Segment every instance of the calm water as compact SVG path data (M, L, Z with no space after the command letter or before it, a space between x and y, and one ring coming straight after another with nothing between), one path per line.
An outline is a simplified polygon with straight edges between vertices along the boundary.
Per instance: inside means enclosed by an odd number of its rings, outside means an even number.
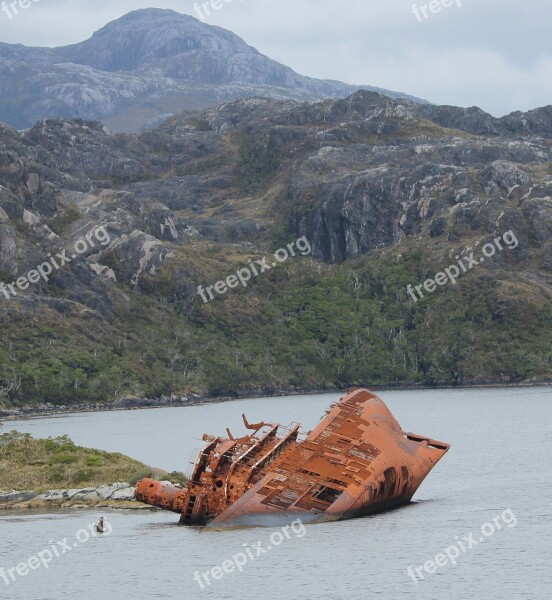
M78 546L51 562L49 569L34 570L7 586L0 577L0 598L51 600L65 596L82 599L110 598L224 599L349 600L413 598L425 599L538 599L551 597L550 551L552 544L552 507L550 459L552 455L552 390L548 388L442 391L381 392L404 429L452 443L451 450L424 483L410 506L377 516L347 522L309 526L276 546L270 544L271 529L252 529L227 532L206 532L177 526L178 514L148 512L111 512L112 535L76 543L76 533L101 516L97 512L41 515L6 514L0 517L0 565L6 569L26 560L64 537ZM240 401L187 408L74 415L12 423L7 426L42 437L67 433L79 444L126 453L149 464L184 471L203 432L224 435L226 425L235 433L243 433L240 415L245 412L250 421L301 421L307 430L317 423L337 394ZM407 567L422 565L471 534L476 541L482 538L481 527L496 518L501 527L474 548L461 552L456 565L446 564L417 584L407 575ZM272 549L244 566L242 572L230 573L202 589L194 580L194 572L206 572L243 551L256 555L257 542Z

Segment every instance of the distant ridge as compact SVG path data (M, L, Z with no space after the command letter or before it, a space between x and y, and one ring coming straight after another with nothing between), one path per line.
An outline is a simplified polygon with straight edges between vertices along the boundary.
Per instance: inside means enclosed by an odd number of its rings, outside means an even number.
M404 98L421 104L426 101L401 93L368 86L353 86L338 81L320 80L300 75L291 69L263 55L232 32L171 10L149 8L133 11L101 28L89 39L77 44L55 48L36 48L0 43L0 120L20 129L32 126L37 120L48 117L73 117L101 120L116 131L138 131L159 122L159 117L190 109L210 107L224 101L253 96L310 101L345 97L360 89L375 91L395 99Z

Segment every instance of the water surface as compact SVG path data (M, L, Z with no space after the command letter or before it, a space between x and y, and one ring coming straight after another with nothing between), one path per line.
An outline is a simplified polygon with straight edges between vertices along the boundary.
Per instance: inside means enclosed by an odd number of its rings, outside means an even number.
M78 546L50 563L49 568L33 571L7 586L0 577L0 597L28 600L48 600L65 596L83 599L140 598L292 599L362 600L372 598L466 599L472 597L530 599L551 597L550 552L552 509L550 458L552 454L552 390L548 388L381 392L404 429L452 443L451 450L428 477L410 506L372 517L339 523L308 526L300 538L290 531L290 538L245 565L242 572L229 573L201 589L193 574L206 572L250 548L270 546L271 529L248 529L219 533L179 527L177 514L149 512L111 512L112 535L77 543L75 533L102 515L92 511L43 515L7 514L0 516L0 567L10 568L65 537ZM243 434L242 411L252 421L302 422L307 430L316 425L328 404L340 396L338 394L247 400L185 408L79 414L14 422L7 426L42 437L69 434L78 444L122 452L150 464L170 470L185 470L203 432L224 435L227 425L237 434ZM423 570L424 580L416 583L407 575L407 567L422 565L472 533L477 545L431 575ZM480 527L494 520L501 528L485 538Z

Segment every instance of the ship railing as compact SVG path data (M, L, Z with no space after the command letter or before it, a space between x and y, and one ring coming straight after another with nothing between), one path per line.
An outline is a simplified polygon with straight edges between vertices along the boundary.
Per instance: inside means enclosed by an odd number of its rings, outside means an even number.
M292 430L296 428L301 423L296 422L292 422L287 426L280 426L283 435L278 436L283 438L290 434ZM299 429L297 440L302 441L307 438L307 433Z
M190 458L189 463L187 467L185 475L190 479L193 475L196 465L199 460L205 449L217 439L215 435L208 435L205 439L193 438L202 442L201 447L197 447L193 449Z
M203 448L194 448L191 453L189 462L187 466L185 474L188 479L191 479L195 469L195 465L196 465L203 451Z

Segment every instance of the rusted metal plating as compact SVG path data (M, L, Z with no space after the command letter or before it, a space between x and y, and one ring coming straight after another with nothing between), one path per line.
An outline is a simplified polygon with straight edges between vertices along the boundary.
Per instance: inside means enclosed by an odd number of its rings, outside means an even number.
M355 389L328 410L327 415L303 440L299 440L300 424L284 428L277 424L264 423L252 424L243 416L245 426L254 433L237 439L228 431L229 439L204 435L205 446L200 453L187 487L182 488L150 479L142 479L136 486L135 497L139 501L181 514L181 524L219 527L273 524L299 517L305 522L317 522L350 518L374 513L408 503L430 471L449 449L448 444L403 431L383 401L369 390Z

